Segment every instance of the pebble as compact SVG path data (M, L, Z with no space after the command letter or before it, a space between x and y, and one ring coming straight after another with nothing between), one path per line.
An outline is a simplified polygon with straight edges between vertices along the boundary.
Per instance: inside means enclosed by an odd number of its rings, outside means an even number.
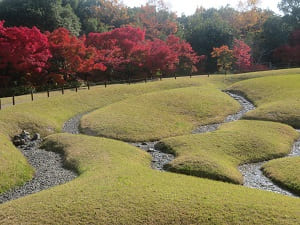
M35 174L33 179L24 184L23 186L17 187L7 192L0 195L0 204L15 199L47 189L54 186L60 185L72 180L77 177L77 174L73 171L64 168L63 163L63 158L60 154L45 150L40 148L42 141L39 134L35 134L32 140L29 132L23 131L21 134L16 136L13 140L15 144L22 143L22 145L18 145L18 148L23 154L27 159L31 166L33 166L35 170Z

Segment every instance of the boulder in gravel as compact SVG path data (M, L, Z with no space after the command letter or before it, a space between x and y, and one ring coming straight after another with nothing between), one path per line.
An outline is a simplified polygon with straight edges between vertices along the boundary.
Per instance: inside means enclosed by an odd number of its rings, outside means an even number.
M33 136L32 141L40 140L41 138L41 137L39 133L35 133Z
M26 143L25 139L24 139L20 137L17 137L17 136L13 139L13 143L16 147L17 146L25 145Z

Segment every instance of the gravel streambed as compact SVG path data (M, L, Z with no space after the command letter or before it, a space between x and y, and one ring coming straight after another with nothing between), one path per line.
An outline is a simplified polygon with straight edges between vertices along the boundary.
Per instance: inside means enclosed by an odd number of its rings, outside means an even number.
M73 171L64 168L63 159L61 155L57 153L44 150L40 148L42 141L39 134L35 134L32 138L28 132L24 131L19 135L14 138L14 143L19 146L17 147L23 154L27 159L30 164L35 170L35 174L33 179L25 183L23 186L17 187L1 195L0 196L0 204L15 199L47 189L51 187L66 183L76 178L77 174Z
M240 111L235 114L230 115L225 119L223 123L213 124L212 124L201 126L195 129L192 133L193 134L205 133L214 131L218 129L222 124L239 120L243 117L243 115L250 111L255 109L255 107L251 102L247 100L243 97L237 94L235 94L230 92L226 92L229 96L233 98L237 101L238 101L242 108Z
M262 171L262 167L267 161L263 162L247 164L246 164L239 166L239 171L243 174L244 180L244 186L255 188L263 190L270 191L290 196L298 197L298 196L289 191L286 190L282 188L276 184L272 182L269 178L264 175ZM288 156L284 157L283 158L300 156L300 140L296 141L293 147L291 152ZM300 129L296 131L300 132Z

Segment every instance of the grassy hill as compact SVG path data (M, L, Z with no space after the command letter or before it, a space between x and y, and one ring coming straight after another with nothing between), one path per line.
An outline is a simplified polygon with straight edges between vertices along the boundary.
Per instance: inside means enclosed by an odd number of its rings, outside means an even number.
M170 173L164 173L153 170L149 167L151 159L146 153L132 146L122 142L101 138L78 135L58 134L47 138L46 147L52 150L62 151L66 154L68 162L72 163L80 173L79 177L71 182L0 206L0 223L4 225L9 224L118 224L262 224L297 224L300 220L299 210L300 200L295 198L287 197L281 195L210 180Z
M266 77L247 80L236 83L229 87L230 90L241 92L248 98L255 103L258 107L255 111L249 112L246 116L246 118L251 119L265 120L276 121L288 124L298 128L300 127L300 74L296 75L287 75L282 76L270 77Z
M233 114L240 109L240 105L234 100L226 94L220 91L210 84L204 86L175 89L150 93L127 99L97 110L83 117L81 124L82 132L122 140L135 142L140 141L149 141L158 140L166 137L182 135L191 133L197 126L214 123L223 122L227 115Z
M277 183L289 189L295 193L300 194L300 175L299 177L300 171L300 157L295 157L291 158L286 158L273 160L263 165L263 170L265 174Z
M300 200L273 193L251 189L236 185L200 178L173 173L161 173L150 168L151 160L150 156L141 150L123 142L109 139L82 135L59 134L64 122L79 113L95 110L113 119L123 116L129 119L130 110L141 112L144 117L146 112L151 113L152 105L155 113L148 118L154 119L153 128L159 128L159 121L156 117L162 117L162 135L157 132L155 138L172 136L173 122L178 119L184 124L180 134L187 133L196 125L219 120L229 113L238 110L238 105L219 90L238 81L259 76L283 79L279 74L273 76L271 72L262 73L241 75L221 76L169 79L145 84L125 85L114 85L107 88L97 87L77 93L70 91L63 96L57 95L48 99L42 97L33 102L26 102L27 96L20 97L24 103L0 111L0 193L25 182L33 176L34 171L17 149L11 143L11 138L23 129L41 133L46 139L45 148L62 152L65 156L66 162L79 172L78 178L66 184L0 205L0 224L208 224L298 224L300 220ZM229 142L236 143L235 148L218 147L220 150L209 156L221 165L230 166L229 171L240 162L257 159L268 158L286 153L291 141L297 136L289 126L267 122L241 121L224 125L221 130L192 141L196 144L200 140L205 149L213 148L209 140L221 143L229 147ZM135 131L126 136L135 135L133 140L152 138L149 132L141 139ZM114 129L124 130L124 124L111 121ZM265 151L247 151L254 146ZM142 132L149 127L142 125L138 131ZM288 73L299 73L297 68ZM291 74L288 79L298 79ZM235 175L236 180L240 181L239 175ZM273 73L287 73L286 70ZM135 118L139 121L144 121L144 118ZM201 99L207 97L210 101ZM171 118L165 117L169 113Z
M209 133L176 137L162 140L157 146L163 151L175 154L178 157L167 166L168 170L185 174L225 181L239 184L243 184L243 178L237 168L240 164L263 161L289 154L295 140L299 137L298 133L289 126L277 123L258 121L252 121L242 120L222 125L217 131Z

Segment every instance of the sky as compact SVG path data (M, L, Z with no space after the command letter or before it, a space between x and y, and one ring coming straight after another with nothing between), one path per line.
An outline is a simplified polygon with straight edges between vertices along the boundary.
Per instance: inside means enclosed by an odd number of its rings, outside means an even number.
M228 4L234 7L236 7L239 1L237 0L165 0L165 2L169 8L173 11L177 12L178 16L179 16L183 13L186 15L190 15L194 13L197 7L203 6L205 8L209 8L213 7L216 8L220 8L221 6L225 6ZM281 1L279 0L261 0L261 2L260 7L266 9L270 9L277 13L279 13L279 11L277 7L277 4ZM136 6L141 6L141 5L146 3L148 1L146 0L123 0L124 4L131 7Z

